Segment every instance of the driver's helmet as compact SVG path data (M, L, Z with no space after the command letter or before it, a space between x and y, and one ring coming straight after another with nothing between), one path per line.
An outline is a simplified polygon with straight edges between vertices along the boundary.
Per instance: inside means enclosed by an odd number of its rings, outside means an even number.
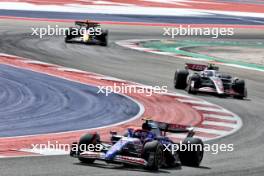
M146 122L142 124L142 129L147 131L151 131L152 127L151 126L148 122Z
M209 63L207 67L208 70L213 70L215 68L214 64L210 63Z

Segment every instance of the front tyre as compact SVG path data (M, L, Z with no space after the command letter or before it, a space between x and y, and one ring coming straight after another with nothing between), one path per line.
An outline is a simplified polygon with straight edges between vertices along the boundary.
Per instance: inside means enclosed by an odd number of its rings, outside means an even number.
M247 97L247 90L245 86L245 82L246 81L242 80L237 79L236 81L235 79L233 86L233 90L237 93L239 94L237 95L235 95L234 98L238 99L242 99L246 97Z
M80 138L78 145L78 154L80 154L82 152L86 151L88 148L89 144L93 144L95 147L95 145L100 143L100 136L97 134L86 134ZM84 163L90 164L94 162L95 160L96 159L83 158L79 156L79 160Z
M98 36L98 39L100 43L98 43L102 46L108 46L108 30L104 30L101 35Z
M70 43L70 39L66 36L64 40L66 44L67 43Z
M193 75L189 78L187 88L186 88L188 93L191 94L197 94L197 90L200 86L200 76L196 74Z
M108 37L107 36L103 36L105 37L101 40L103 41L100 41L100 45L102 46L106 46L104 47L108 46Z
M164 158L163 151L163 146L157 141L150 141L152 142L147 142L144 146L142 156L143 160L144 159L148 162L147 166L145 168L149 170L157 171L162 166Z
M166 168L171 168L176 166L178 165L177 161L178 163L178 155L177 153L173 154L172 155L171 151L164 151L164 163Z

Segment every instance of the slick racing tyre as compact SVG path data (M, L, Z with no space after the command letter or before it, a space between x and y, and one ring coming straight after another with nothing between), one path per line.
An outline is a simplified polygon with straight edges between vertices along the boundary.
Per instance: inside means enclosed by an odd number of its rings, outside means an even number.
M142 154L142 158L146 160L148 163L145 169L152 170L160 170L158 169L162 166L164 158L163 151L163 146L157 141L150 141L152 142L147 142L144 146Z
M69 43L71 39L72 39L75 37L71 34L75 31L77 30L75 29L71 27L72 28L67 29L65 33L65 43Z
M187 85L187 78L189 74L190 73L186 70L176 70L174 78L174 87L177 89L185 89Z
M197 89L198 89L200 85L200 76L196 74L192 75L189 79L187 88L187 92L190 94L195 94L198 92L194 90ZM192 81L194 85L193 86L194 89L192 89Z
M103 46L107 46L108 44L108 30L106 30L102 32L102 34L98 36L98 40L100 41L100 45Z
M239 94L240 95L235 95L234 98L241 99L245 98L246 96L247 98L247 90L245 86L245 81L243 80L236 79L234 82L233 86L233 90Z
M189 137L185 139L182 144L189 147L187 148L190 150L180 151L179 152L179 157L182 164L183 165L195 167L199 167L201 162L202 161L204 152L203 147L204 146L202 140L198 138L195 138Z
M66 35L65 39L65 43L69 43L69 39L70 40Z
M86 134L80 138L78 145L78 151L79 155L80 153L85 151L85 149L87 149L89 144L93 144L95 147L95 145L100 143L100 136L97 134ZM79 156L79 159L81 162L90 164L94 162L95 160L96 159L91 159L83 158Z
M164 151L164 161L165 167L170 168L174 167L178 165L176 158L178 158L177 154L178 155L179 154L174 153L176 154L172 154L172 152L170 151Z

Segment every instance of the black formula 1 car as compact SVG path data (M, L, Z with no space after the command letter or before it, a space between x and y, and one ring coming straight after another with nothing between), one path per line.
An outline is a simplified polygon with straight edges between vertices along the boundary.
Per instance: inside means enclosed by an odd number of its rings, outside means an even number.
M68 43L73 42L77 42L89 44L97 44L103 46L107 46L108 44L108 31L102 29L99 23L93 22L86 20L88 21L76 21L74 27L70 27L65 33L65 42Z
M189 127L181 125L164 123L150 120L146 120L143 124L141 129L131 129L130 127L125 135L119 135L115 132L111 132L111 136L110 141L101 141L99 134L87 134L81 137L79 141L72 144L70 156L77 158L82 162L90 164L97 160L102 160L107 163L122 164L125 166L132 165L141 166L146 169L151 170L157 170L161 167L173 167L181 165L179 164L197 167L199 166L203 158L203 142L198 138L193 137L194 134L193 129L189 129ZM166 132L175 133L187 133L186 137L181 143L174 143L171 139L166 136ZM186 146L185 150L175 150L180 148L180 144ZM187 147L191 148L192 145L195 145L194 150L188 150Z
M216 94L220 96L233 96L234 98L241 99L247 97L247 89L245 83L245 81L235 77L219 72L219 68L211 64L207 65L195 64L187 63L184 70L176 70L174 77L174 87L177 89L185 89L188 93L192 94L196 94L198 92L203 92Z

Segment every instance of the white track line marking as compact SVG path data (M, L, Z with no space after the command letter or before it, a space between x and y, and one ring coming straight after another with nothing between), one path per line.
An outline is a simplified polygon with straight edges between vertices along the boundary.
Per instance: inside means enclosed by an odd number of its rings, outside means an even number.
M125 82L127 81L118 78L107 76L109 77L105 76L89 76L92 78L102 80L114 81L119 82Z
M144 48L136 46L133 47L133 48L140 51L149 51L153 52L154 49L148 48Z
M212 106L214 105L210 103L205 101L195 100L181 99L178 98L177 100L183 103L188 103L202 105L212 105Z
M182 140L186 138L186 133L185 135L183 134L175 134L171 133L167 135L170 137L175 138L182 139ZM211 138L199 136L194 135L194 137L200 138L202 141L207 141L211 139Z
M230 113L228 111L219 107L219 108L208 107L198 106L192 106L194 109L204 111L219 112Z
M217 130L213 129L209 129L205 128L195 127L195 130L194 131L207 133L219 135L223 136L229 133L230 131Z
M25 149L20 149L19 151L31 153L34 153L42 155L64 155L69 154L69 152L64 150L54 149L44 148L46 149L27 149L23 148Z
M213 118L225 120L234 120L232 121L236 120L234 116L224 116L212 114L204 114L202 115L206 118L207 117L211 118L209 117Z
M169 56L174 56L176 54L167 52L155 51L151 51L152 53L157 54ZM154 48L153 50L155 50Z
M159 94L165 95L179 97L187 98L196 99L194 98L193 98L187 95L177 93L173 92L166 92L168 93L163 92Z
M35 64L44 65L51 66L55 66L55 65L47 63L41 61L31 60L23 60L22 62L30 64Z
M222 127L220 126L225 127L229 127L234 128L238 125L237 124L229 123L221 122L207 121L206 120L201 123L204 125L212 125Z
M57 70L62 71L66 71L80 73L88 73L86 72L81 70L70 68L64 67L60 67L58 68L57 69Z

